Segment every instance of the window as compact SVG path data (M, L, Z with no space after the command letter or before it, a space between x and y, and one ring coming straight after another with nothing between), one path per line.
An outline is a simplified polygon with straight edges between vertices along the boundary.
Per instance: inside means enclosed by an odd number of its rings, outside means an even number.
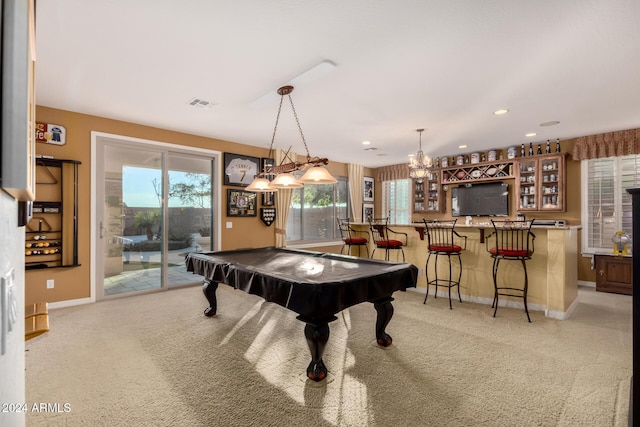
M632 214L631 197L625 190L640 186L640 155L631 155L629 156L613 157L585 160L581 164L583 180L582 203L582 224L583 228L582 241L582 252L589 254L597 252L608 252L612 251L613 244L611 240L616 231L625 231L631 238L632 232Z
M340 240L340 234L337 224L337 218L344 218L349 217L348 192L348 179L340 176L337 184L306 185L302 188L293 190L292 199L287 224L287 244L294 244Z
M410 179L399 179L401 180L383 181L382 186L382 217L389 217L389 222L393 224L408 224L411 222L410 203Z

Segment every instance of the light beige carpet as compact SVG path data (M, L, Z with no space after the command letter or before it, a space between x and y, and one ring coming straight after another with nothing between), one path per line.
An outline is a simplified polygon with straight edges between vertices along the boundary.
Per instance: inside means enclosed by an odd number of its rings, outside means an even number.
M451 311L446 298L431 299L423 306L423 293L395 293L395 314L386 331L395 339L391 348L379 348L374 341L375 310L371 304L362 304L342 312L330 326L331 334L324 358L330 373L327 382L308 382L303 374L310 359L302 324L291 311L223 285L218 288L219 314L213 318L203 317L206 301L199 286L50 311L50 332L26 343L26 384L28 401L68 404L68 412L27 413L27 426L535 426L627 426L629 388L632 366L631 297L580 290L581 302L569 320L546 319L541 312L533 312L530 324L522 310L501 307L495 319L489 306L455 302Z

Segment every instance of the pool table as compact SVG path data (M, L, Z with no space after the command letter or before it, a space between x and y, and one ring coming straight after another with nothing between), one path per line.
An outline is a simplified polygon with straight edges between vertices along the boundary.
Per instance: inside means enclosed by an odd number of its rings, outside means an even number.
M216 290L220 282L250 294L254 294L297 313L297 319L306 323L304 331L311 354L311 361L307 369L307 377L315 382L326 378L327 370L322 357L329 335L329 322L337 319L335 315L345 309L365 301L373 303L377 313L376 330L377 343L381 346L391 346L392 338L384 331L393 314L392 297L393 292L416 286L418 269L411 264L359 258L350 256L290 249L269 247L262 248L187 254L185 261L187 270L204 277L203 291L209 303L203 314L209 317L214 316L217 310Z

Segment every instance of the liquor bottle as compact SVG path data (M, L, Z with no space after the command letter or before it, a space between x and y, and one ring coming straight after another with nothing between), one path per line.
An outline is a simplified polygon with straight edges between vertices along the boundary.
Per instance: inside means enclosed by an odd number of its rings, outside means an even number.
M560 147L559 137L556 141L556 153L560 153L561 152Z
M542 153L541 145L539 144L538 143L537 151L537 155L541 155Z
M546 154L550 154L551 152L550 144L550 140L547 140L546 150Z
M524 142L521 146L521 150L520 151L521 157L525 157L525 147Z
M529 156L533 156L533 147L531 141L530 143L528 152L529 154Z

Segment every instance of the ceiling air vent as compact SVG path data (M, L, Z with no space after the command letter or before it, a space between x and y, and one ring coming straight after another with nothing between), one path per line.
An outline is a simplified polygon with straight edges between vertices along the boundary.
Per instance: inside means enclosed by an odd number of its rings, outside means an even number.
M213 104L214 106L215 104L205 100L198 98L192 98L192 99L188 101L188 105L199 109L203 109L207 110L212 108Z

